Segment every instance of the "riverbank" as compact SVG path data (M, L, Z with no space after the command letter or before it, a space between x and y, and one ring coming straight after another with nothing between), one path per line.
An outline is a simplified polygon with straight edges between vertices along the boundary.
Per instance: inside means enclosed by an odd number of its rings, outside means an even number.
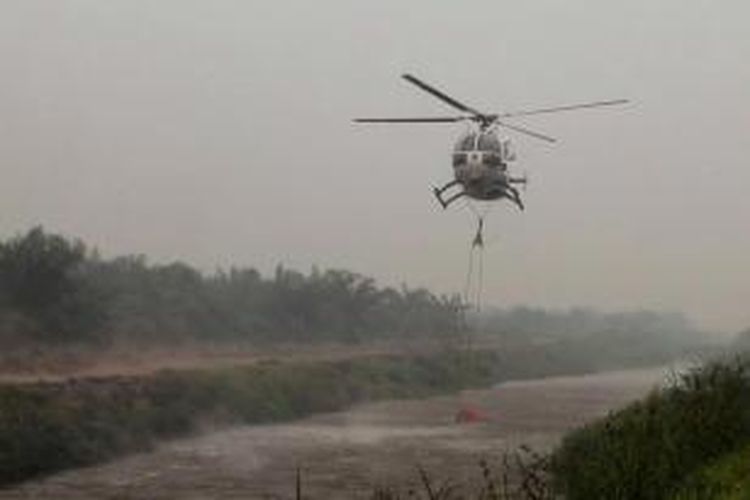
M226 426L235 423L256 423L285 421L318 412L331 411L362 400L389 397L417 397L433 393L444 386L445 390L488 380L495 357L478 353L471 364L461 364L461 360L450 355L434 358L373 357L341 362L268 364L264 365L206 370L165 371L146 376L73 379L66 382L0 387L0 483L6 484L62 469L101 462L126 453L148 449L157 441L191 434L211 426Z
M210 368L167 370L131 376L112 376L17 384L0 384L0 486L65 469L100 463L129 453L151 449L158 442L239 424L254 424L288 421L316 413L340 410L360 402L387 399L419 398L450 393L466 388L486 387L501 381L593 372L604 368L663 363L662 355L635 360L602 350L598 357L591 356L574 341L498 349L479 349L469 352L445 349L416 353L358 355L350 358L318 359L303 358L254 360L251 364L236 366L217 365Z
M343 409L359 402L385 399L418 398L454 392L463 388L484 387L501 381L594 371L597 366L566 343L503 350L482 350L469 353L445 350L428 354L374 355L328 361L266 361L235 367L220 366L212 369L163 371L137 376L115 376L48 382L0 385L0 484L8 484L64 469L103 462L125 454L149 449L159 441L192 435L210 429L245 423L283 422L313 414Z
M449 482L467 493L463 498L478 498L474 490L484 484L480 462L484 458L494 475L502 472L503 455L525 444L542 452L551 451L571 429L601 417L643 396L654 386L664 382L668 368L627 370L595 374L509 381L485 388L459 391L450 394L417 399L386 400L357 404L342 411L323 413L285 423L243 425L158 444L153 451L133 454L91 467L70 470L0 490L2 500L120 500L144 498L166 500L218 500L294 498L296 470L301 470L303 498L333 500L372 499L374 491L396 491L405 499L412 488L425 497L418 470L421 466L437 489ZM460 408L474 408L486 415L486 421L470 424L456 424L455 415Z
M281 422L320 412L337 410L361 401L389 398L423 397L464 387L481 386L518 373L519 369L496 353L484 351L467 355L447 352L428 356L374 356L330 362L268 362L256 365L206 370L164 371L145 376L73 379L63 382L0 386L0 484L8 484L59 470L102 462L127 453L149 449L155 442L197 433L206 429L245 423Z

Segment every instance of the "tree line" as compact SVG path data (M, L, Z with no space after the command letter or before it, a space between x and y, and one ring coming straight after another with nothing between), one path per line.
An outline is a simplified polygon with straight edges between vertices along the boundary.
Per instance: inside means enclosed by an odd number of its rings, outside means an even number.
M269 277L252 268L232 268L206 274L184 263L152 264L141 254L104 259L81 241L46 232L41 226L0 242L0 348L33 343L62 344L71 342L101 344L123 341L150 344L170 344L186 341L310 342L315 341L357 341L407 337L456 335L467 328L467 307L458 296L437 295L421 288L379 286L372 278L341 269L320 270L315 267L307 274L278 265ZM473 329L511 341L546 340L565 340L594 345L632 345L637 337L639 350L697 342L701 335L683 315L642 311L606 314L582 308L562 311L517 307L508 309L494 308L468 318Z
M5 346L30 342L62 343L71 342L105 343L122 340L151 343L171 343L185 340L284 341L340 340L352 341L409 335L448 334L457 330L461 316L461 303L457 297L436 295L424 289L382 287L371 278L348 271L334 269L322 271L316 268L306 274L279 266L269 278L252 268L233 268L206 274L184 263L150 264L144 256L127 256L104 259L82 242L46 232L42 227L38 227L0 243L0 338Z

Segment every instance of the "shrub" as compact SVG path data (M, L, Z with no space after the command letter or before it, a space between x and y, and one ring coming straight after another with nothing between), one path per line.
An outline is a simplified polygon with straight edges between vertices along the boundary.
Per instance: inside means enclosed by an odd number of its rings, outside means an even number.
M683 375L669 388L652 394L644 400L568 435L553 457L553 468L558 486L568 499L613 498L664 498L676 490L687 477L708 462L750 441L750 386L746 375L747 363L739 360L729 363L713 363Z

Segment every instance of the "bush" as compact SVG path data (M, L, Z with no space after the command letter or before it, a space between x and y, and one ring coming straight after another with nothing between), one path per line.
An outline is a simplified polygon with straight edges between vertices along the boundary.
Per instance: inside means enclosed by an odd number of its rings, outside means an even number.
M747 363L738 360L730 363L713 363L683 375L669 388L652 394L644 400L568 435L554 455L552 464L558 486L568 499L613 498L629 499L634 498L651 499L664 498L675 492L690 475L707 463L750 442L750 384L746 375Z

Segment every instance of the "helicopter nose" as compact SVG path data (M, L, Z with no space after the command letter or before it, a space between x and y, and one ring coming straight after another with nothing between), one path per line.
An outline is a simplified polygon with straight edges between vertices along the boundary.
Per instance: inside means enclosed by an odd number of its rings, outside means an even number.
M482 155L479 153L470 153L468 156L468 163L473 167L480 166L482 162Z

